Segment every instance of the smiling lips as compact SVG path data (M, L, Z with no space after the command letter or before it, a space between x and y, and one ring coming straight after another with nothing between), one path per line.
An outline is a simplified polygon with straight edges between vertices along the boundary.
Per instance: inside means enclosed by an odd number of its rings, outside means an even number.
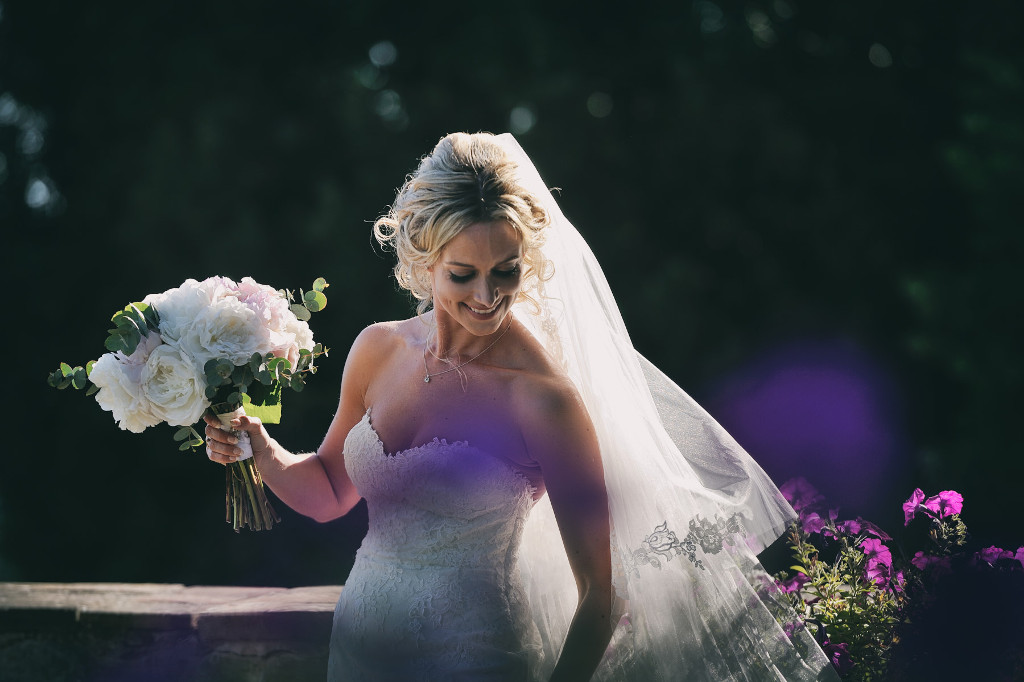
M500 298L493 306L487 309L478 309L468 305L469 304L463 304L473 313L478 316L482 317L486 317L490 316L497 311L501 302Z

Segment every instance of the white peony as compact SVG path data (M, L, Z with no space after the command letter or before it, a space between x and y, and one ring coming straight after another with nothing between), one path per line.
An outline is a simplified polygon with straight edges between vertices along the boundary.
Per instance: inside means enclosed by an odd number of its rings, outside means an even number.
M135 433L140 433L147 428L160 423L161 418L155 415L149 401L142 391L140 384L140 378L143 365L128 360L130 359L119 352L105 354L96 361L89 376L90 380L99 388L95 398L103 410L111 411L120 428Z
M195 361L197 368L201 371L209 360L215 358L224 358L236 365L245 364L254 352L265 353L271 349L268 331L254 311L234 297L228 296L212 302L198 313L188 326L183 328L177 346Z
M173 426L186 426L196 423L210 404L205 395L206 382L204 377L191 360L176 345L164 344L153 350L141 372L141 391L151 405L152 413L161 420Z
M168 342L177 342L190 327L197 316L211 304L210 291L194 279L188 279L180 286L166 291L160 294L151 294L142 301L155 308L160 318L159 325L160 335Z

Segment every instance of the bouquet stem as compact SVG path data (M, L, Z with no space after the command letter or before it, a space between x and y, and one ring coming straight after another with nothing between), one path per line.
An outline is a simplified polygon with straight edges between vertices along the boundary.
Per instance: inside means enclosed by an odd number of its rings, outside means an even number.
M260 474L253 457L230 463L226 468L225 521L231 524L237 533L243 526L253 530L272 529L275 523L280 523L281 519L271 505L266 495ZM232 412L215 414L222 425L221 429L241 438L243 434L230 428L230 421L245 414L241 407Z

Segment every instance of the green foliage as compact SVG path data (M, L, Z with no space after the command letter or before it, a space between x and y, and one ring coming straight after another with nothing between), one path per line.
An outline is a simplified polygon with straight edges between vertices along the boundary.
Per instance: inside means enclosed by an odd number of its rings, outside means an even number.
M115 325L113 329L108 330L109 335L104 344L107 349L113 352L120 351L130 356L136 349L142 338L152 332L158 331L159 317L155 308L144 303L137 302L128 304L124 309L115 313L111 319Z
M789 536L797 563L789 569L808 578L802 588L791 595L794 607L812 629L818 640L845 643L854 665L844 679L865 682L884 679L890 650L896 641L896 628L901 623L905 600L901 593L886 588L865 577L867 555L857 546L866 536L859 535L852 538L836 531L839 537L832 561L823 560L818 548L796 522L790 526Z

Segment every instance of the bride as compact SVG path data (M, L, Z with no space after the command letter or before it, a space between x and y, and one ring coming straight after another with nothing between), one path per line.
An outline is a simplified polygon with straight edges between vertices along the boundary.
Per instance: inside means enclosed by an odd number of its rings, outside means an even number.
M271 438L257 419L241 416L232 426L248 433L264 482L294 510L324 522L344 515L365 497L370 525L335 611L328 676L330 680L834 680L830 665L814 641L785 609L754 554L780 535L793 513L766 475L699 406L633 349L602 272L579 233L563 216L528 158L511 135L455 134L443 138L402 187L389 213L374 225L375 237L397 253L396 279L420 302L415 318L371 325L355 339L345 365L338 411L317 453L292 454ZM236 439L208 419L207 438L210 459L226 465L240 456Z

